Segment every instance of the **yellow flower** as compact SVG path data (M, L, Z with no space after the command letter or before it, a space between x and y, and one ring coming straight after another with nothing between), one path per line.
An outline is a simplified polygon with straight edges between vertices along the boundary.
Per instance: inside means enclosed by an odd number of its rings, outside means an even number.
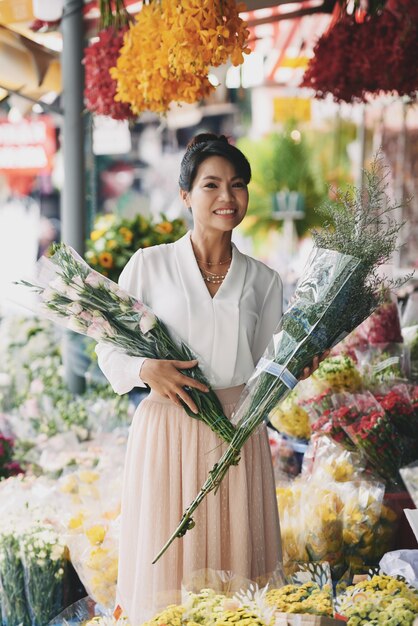
M99 524L92 526L86 531L86 535L92 545L96 545L102 543L106 535L106 528L102 525Z
M131 108L138 114L146 109L161 113L166 111L172 101L196 102L209 95L214 89L208 79L210 67L225 64L230 57L234 65L243 61L242 54L251 52L246 45L249 33L245 23L239 16L240 6L233 0L225 0L221 3L210 0L185 0L180 3L174 3L170 0L161 0L161 2L145 4L127 33L115 68L110 71L112 77L117 80L117 93L115 100L130 103Z
M77 493L78 491L78 483L77 478L73 475L69 475L63 482L61 485L60 490L64 493Z
M271 414L269 418L274 427L281 432L290 436L305 439L310 439L311 433L310 422L308 413L303 408L298 405L293 397L289 397L276 408Z
M112 250L116 248L118 245L117 241L113 239L111 239L106 242L106 246L108 250Z
M71 518L68 523L68 527L73 530L79 528L84 524L85 518L84 514L81 511L78 515Z
M99 262L102 267L107 268L112 268L114 263L112 254L108 252L103 252L99 254Z
M80 481L85 483L90 484L97 481L100 477L99 473L94 471L88 470L83 470L79 472L78 473L79 479Z
M91 233L90 238L92 241L96 241L102 237L105 233L106 232L105 229L100 229L102 230L93 230Z
M121 227L119 230L120 235L122 236L126 244L127 243L128 244L132 242L134 236L132 231L126 227Z
M172 223L165 221L164 221L159 224L156 225L154 230L159 233L164 234L170 233L173 231L173 227Z

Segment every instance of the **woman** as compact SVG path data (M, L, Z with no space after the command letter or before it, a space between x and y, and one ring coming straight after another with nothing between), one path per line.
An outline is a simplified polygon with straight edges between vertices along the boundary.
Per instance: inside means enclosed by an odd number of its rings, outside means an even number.
M182 374L182 369L197 365L197 361L185 362L130 357L105 344L98 344L97 351L100 366L117 393L124 393L136 386L149 386L152 392L140 405L134 417L129 437L122 498L122 513L118 592L118 601L133 626L137 626L160 608L178 600L182 580L201 569L230 570L239 575L253 579L274 571L281 559L280 531L269 445L264 427L245 444L239 465L230 469L217 494L207 497L195 514L195 528L173 543L163 557L153 566L152 561L179 521L184 510L197 493L212 466L225 449L216 435L204 424L189 417L181 406L180 399L196 412L196 407L187 392L187 386L206 390L200 383ZM223 405L226 416L230 415L245 383L262 355L282 315L282 287L279 275L262 263L242 254L231 241L232 230L244 219L248 204L248 185L251 175L250 165L244 155L223 136L200 134L190 143L182 161L179 184L182 200L193 216L193 230L175 243L136 251L120 276L120 285L143 301L199 355L199 365L205 370Z

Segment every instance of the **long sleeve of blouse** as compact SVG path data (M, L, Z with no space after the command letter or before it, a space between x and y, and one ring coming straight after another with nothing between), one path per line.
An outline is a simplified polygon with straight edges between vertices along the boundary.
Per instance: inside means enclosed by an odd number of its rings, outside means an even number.
M233 257L228 274L215 296L211 297L198 268L190 242L190 232L173 244L163 245L137 251L125 267L119 279L120 286L149 306L153 311L167 326L169 330L187 343L196 354L200 365L214 388L225 388L241 384L247 381L273 335L282 315L282 286L280 278L276 272L259 261L242 254L233 244ZM116 348L102 342L96 346L99 365L115 391L121 395L136 386L145 386L139 375L144 358L128 356Z

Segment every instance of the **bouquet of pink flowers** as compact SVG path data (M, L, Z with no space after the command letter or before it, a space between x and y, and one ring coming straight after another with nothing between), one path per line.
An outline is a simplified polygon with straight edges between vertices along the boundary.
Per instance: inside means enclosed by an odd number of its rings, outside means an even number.
M63 244L57 244L51 258L43 257L37 263L37 282L19 281L19 283L39 293L41 300L40 306L41 312L53 321L73 331L114 345L129 355L160 359L170 359L186 361L193 360L196 356L185 343L173 335L145 304L133 297L115 283L92 269L88 265L72 248ZM222 407L215 393L212 389L207 393L188 387L188 392L198 408L198 414L194 414L187 405L183 404L186 411L191 417L202 420L225 441L229 443L235 432L235 428L223 413ZM207 378L199 367L183 370L186 375L199 381L210 388Z

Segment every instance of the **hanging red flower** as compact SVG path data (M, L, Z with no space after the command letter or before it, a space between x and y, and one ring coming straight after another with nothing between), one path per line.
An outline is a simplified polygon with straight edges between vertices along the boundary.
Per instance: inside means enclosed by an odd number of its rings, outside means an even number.
M301 86L312 88L317 98L323 98L330 93L336 102L366 102L368 95L384 92L416 98L418 91L418 65L417 61L418 21L416 0L389 0L383 10L359 19L356 13L350 15L343 11L336 22L318 41L314 49L314 56L310 62L302 80Z
M98 32L98 40L86 47L83 62L85 66L85 88L84 95L86 108L93 113L112 117L117 120L123 120L135 117L128 104L114 101L114 97L116 93L116 81L111 77L109 72L110 68L115 66L123 41L124 33L128 30L128 25L118 30L112 25Z

